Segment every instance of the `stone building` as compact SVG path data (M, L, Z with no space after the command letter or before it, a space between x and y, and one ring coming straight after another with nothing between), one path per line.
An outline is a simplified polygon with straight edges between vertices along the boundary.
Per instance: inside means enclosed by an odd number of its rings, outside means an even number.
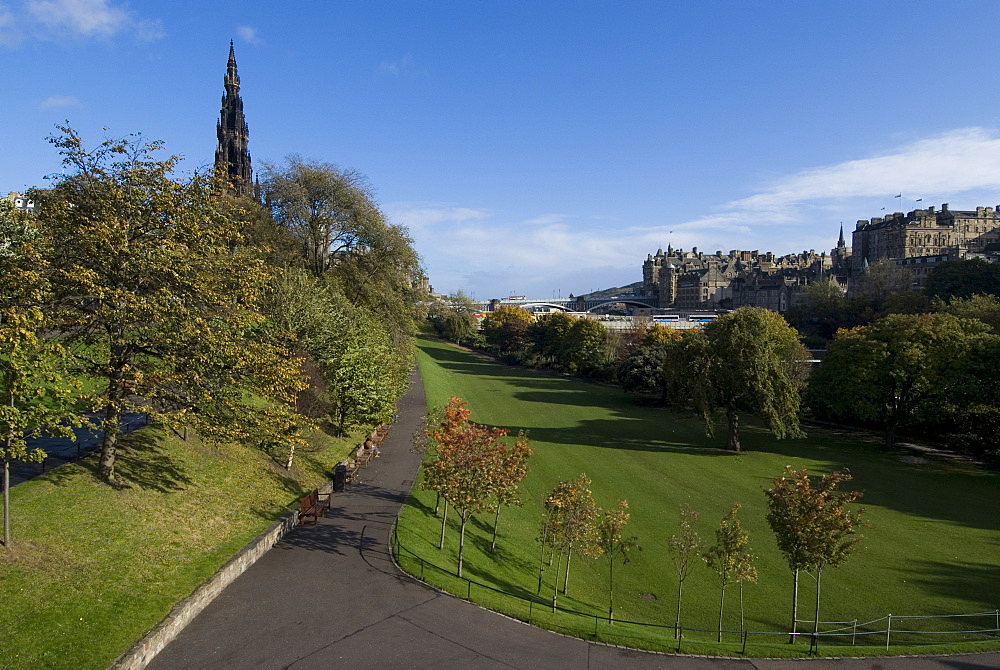
M217 125L218 144L215 153L215 166L216 170L228 175L233 193L242 196L250 196L253 190L253 181L251 159L248 149L249 133L243 110L243 103L239 94L240 88L240 79L238 75L233 43L231 39L226 75L224 79L225 92L222 97L220 119Z
M756 251L732 250L728 253L705 254L694 248L689 252L679 249L658 250L656 255L648 255L643 265L643 284L639 294L657 297L659 308L705 310L753 305L767 307L776 311L785 311L791 303L791 295L794 287L826 278L840 271L850 254L841 233L840 242L830 255L810 251L782 256Z
M6 200L16 209L26 212L33 213L35 210L35 201L17 192L12 191L1 197Z
M950 210L948 204L943 204L939 212L934 206L905 213L897 212L888 216L858 221L853 236L853 262L851 266L851 277L860 276L864 265L883 259L894 260L927 257L965 258L983 252L990 243L1000 243L1000 207L978 207L974 210Z

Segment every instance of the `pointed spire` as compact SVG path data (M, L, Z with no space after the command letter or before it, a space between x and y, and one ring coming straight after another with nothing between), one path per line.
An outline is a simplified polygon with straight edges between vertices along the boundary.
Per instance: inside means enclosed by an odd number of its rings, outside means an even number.
M846 248L846 244L844 236L843 225L841 222L840 229L840 233L837 247L838 249L842 248Z
M240 86L233 41L231 39L226 74L224 78L225 93L222 98L220 117L217 127L218 143L215 154L215 166L217 170L229 175L232 190L238 195L245 196L251 195L254 186L250 155L248 151L249 132L243 111L243 103L239 94Z

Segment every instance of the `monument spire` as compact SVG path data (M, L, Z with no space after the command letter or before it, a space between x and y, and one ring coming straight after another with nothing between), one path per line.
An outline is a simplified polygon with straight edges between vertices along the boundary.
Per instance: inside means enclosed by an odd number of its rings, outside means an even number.
M220 119L217 125L217 133L218 143L215 154L215 164L216 170L228 175L232 191L241 196L251 195L253 184L251 159L248 149L249 133L243 110L243 103L239 94L240 86L233 41L231 40L226 74L224 78L225 91L222 97Z

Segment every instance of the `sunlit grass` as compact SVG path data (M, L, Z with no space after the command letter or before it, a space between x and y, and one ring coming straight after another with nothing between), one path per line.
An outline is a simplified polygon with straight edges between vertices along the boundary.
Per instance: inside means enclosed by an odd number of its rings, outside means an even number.
M538 594L539 532L542 496L559 482L586 472L598 504L607 508L620 498L628 499L633 517L626 531L637 536L643 549L627 567L616 569L615 614L617 619L673 625L677 582L665 543L675 531L680 504L689 503L701 514L699 530L704 538L714 542L714 530L733 502L742 502L741 521L750 534L761 582L745 587L746 624L749 631L788 631L790 624L791 576L766 523L765 487L788 465L818 474L849 467L855 478L850 485L863 491L868 527L860 548L843 566L824 571L821 620L863 622L893 615L993 612L1000 604L1000 565L997 560L998 474L940 462L909 464L870 441L814 430L806 439L777 441L750 421L745 421L745 454L724 452L724 433L707 439L698 420L678 418L665 409L639 404L618 390L496 364L442 343L421 341L420 363L430 405L443 405L452 393L468 400L476 422L529 431L536 451L524 489L525 507L503 510L497 555L488 553L493 518L488 513L469 524L465 560L466 577L523 598L552 599L554 567L546 570L544 589ZM596 623L600 639L659 649L676 645L672 632L593 620L607 612L606 562L574 558L569 592L558 604L592 615L587 623L567 623L572 617L549 626L591 636ZM433 516L434 495L416 488L400 522L400 542L427 562L454 570L458 534L451 527L445 551L436 550L440 519ZM719 588L713 573L700 564L685 584L682 625L712 631L717 624ZM689 631L683 650L698 653L741 653L736 633L726 635L727 646L714 645L714 632ZM943 639L897 635L892 652L915 651L901 644L936 643L916 650L970 650L983 646L981 641L940 646ZM771 648L752 636L750 653L769 656L806 653L807 645L784 646L779 635ZM475 600L517 616L527 603L483 590ZM814 580L801 576L800 619L812 619ZM725 629L739 628L738 588L729 587ZM910 628L950 630L962 623L939 621L907 624ZM862 636L873 647L852 652L877 653L885 641ZM457 582L449 587L464 597L467 583ZM439 572L424 565L430 579L443 580ZM980 619L967 627L986 627Z
M238 446L205 444L192 434L186 443L169 430L154 426L127 437L116 467L128 487L118 490L101 483L96 476L96 453L11 489L14 543L9 551L0 547L0 580L4 602L0 612L0 668L104 668L246 544L290 508L308 490L324 482L333 466L352 448L354 441L313 434L310 447L297 449L294 468L288 472L262 452Z

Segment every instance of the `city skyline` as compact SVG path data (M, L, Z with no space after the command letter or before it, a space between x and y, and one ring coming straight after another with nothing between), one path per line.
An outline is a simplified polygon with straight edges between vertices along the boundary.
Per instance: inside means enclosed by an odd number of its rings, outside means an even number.
M549 2L537 5L390 2L372 7L307 4L290 11L252 2L234 10L184 1L162 6L95 0L27 0L0 4L0 52L12 83L2 95L7 124L0 145L0 191L45 185L44 175L59 172L59 154L44 139L66 120L90 143L136 131L166 142L168 151L185 155L186 170L210 167L229 43L234 38L255 171L292 153L364 172L391 221L409 227L435 289L447 293L461 289L478 297L565 295L639 282L645 256L669 245L708 252L750 249L784 254L833 248L842 222L849 241L856 220L948 202L955 210L1000 205L1000 88L994 85L987 41L977 41L977 31L1000 19L1000 4L976 1L947 7L937 3L701 3L692 7L658 3Z

